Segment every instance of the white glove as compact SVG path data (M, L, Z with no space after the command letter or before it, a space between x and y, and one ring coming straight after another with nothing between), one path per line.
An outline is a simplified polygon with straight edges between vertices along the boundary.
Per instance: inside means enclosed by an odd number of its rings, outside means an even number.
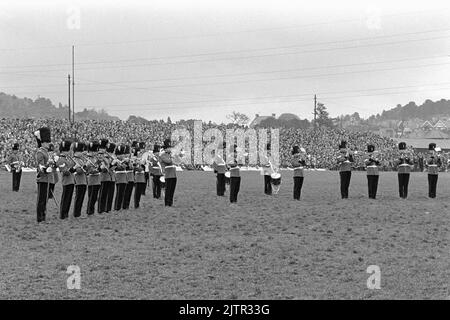
M46 170L47 173L50 173L54 170L50 167L48 167Z

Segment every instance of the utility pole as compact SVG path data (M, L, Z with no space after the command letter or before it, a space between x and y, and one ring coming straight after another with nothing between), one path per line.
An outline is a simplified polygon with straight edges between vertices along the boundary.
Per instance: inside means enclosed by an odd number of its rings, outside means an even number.
M75 121L75 92L74 88L75 84L74 65L74 46L72 46L72 118L73 124Z
M70 88L71 82L71 78L69 73L68 78L68 100L69 116L69 121L70 125L72 123L71 120L71 96L70 98L71 92Z
M315 94L314 97L314 129L316 129L316 117L317 113L316 109L317 105L317 99Z

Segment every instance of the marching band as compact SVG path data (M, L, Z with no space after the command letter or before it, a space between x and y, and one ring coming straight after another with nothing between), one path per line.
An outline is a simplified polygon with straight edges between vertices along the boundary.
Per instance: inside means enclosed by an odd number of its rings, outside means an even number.
M141 198L144 194L150 177L152 181L153 198L160 199L163 191L164 205L169 207L173 206L177 178L176 169L183 161L183 150L178 154L173 154L170 139L166 139L162 147L154 143L152 151L145 151L146 143L133 141L131 145L110 143L107 139L96 140L86 143L64 139L60 143L56 154L52 143L50 127L42 127L34 133L37 143L35 158L37 165L37 201L36 210L38 222L45 221L48 199L53 198L59 210L60 219L68 219L74 193L73 217L80 217L86 193L87 197L87 216L94 215L96 207L99 214L128 209L134 192L134 209L140 208ZM216 178L216 196L224 196L228 184L230 204L236 204L241 184L240 167L243 165L238 158L239 147L233 145L232 157L226 163L219 152L214 151L212 165ZM348 149L346 140L342 140L336 157L339 170L341 199L348 199L352 167L356 153ZM413 165L411 152L407 151L405 142L400 142L398 146L400 156L394 161L398 172L399 197L403 199L407 199L410 174ZM376 199L379 180L380 153L376 150L374 145L369 144L365 153L364 165L367 173L368 195L369 199ZM428 176L428 198L435 198L439 171L443 163L440 153L441 149L434 143L430 143L425 163ZM304 148L294 145L292 149L291 169L293 170L293 200L300 200L307 154ZM277 194L281 183L281 174L274 168L272 156L266 156L261 158L262 170L264 177L264 191L266 195ZM19 144L15 142L7 162L12 171L12 191L19 191L23 163L19 150ZM59 179L61 174L62 193L59 204L54 195L54 188ZM270 150L269 143L266 150Z

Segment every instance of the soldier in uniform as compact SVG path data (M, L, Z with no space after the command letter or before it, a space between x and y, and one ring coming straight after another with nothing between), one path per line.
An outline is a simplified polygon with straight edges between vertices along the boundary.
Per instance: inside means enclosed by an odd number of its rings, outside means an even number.
M294 180L293 197L296 200L300 200L302 187L304 178L304 167L306 167L305 155L306 153L305 149L301 148L301 149L297 146L293 146L292 152L293 158L292 162L292 166L294 170L293 177Z
M271 175L273 172L271 164L271 160L269 156L270 155L264 155L261 160L261 165L263 166L264 182L264 192L267 196L272 194ZM271 148L271 146L269 142L267 145L267 151L268 153Z
M227 159L229 167L230 167L230 203L237 203L237 199L240 188L241 179L240 174L240 165L237 160L237 145L234 145L234 148L232 158L229 160Z
M216 188L216 192L218 196L224 196L225 190L225 174L227 170L227 167L225 162L220 153L223 150L218 150L218 152L214 154L213 165L214 172L217 174ZM225 147L225 143L223 143L224 148Z
M101 183L99 192L98 203L98 207L97 209L98 213L102 213L106 211L107 205L107 200L109 188L111 180L111 176L109 172L110 164L110 160L106 152L107 147L109 142L107 139L101 139L99 147L98 158L100 162L100 183Z
M88 152L87 157L87 174L88 194L87 215L93 215L95 212L95 205L98 199L98 196L101 185L100 172L100 162L97 155L99 148L99 141L93 141L88 144L87 149Z
M354 161L352 153L347 150L347 141L342 140L339 146L339 150L340 154L337 160L339 165L340 181L340 185L341 195L342 199L348 199L349 188L351 177L351 166Z
M436 144L434 143L430 143L429 146L429 154L426 160L426 164L428 173L428 184L429 190L428 194L429 198L434 198L436 197L436 193L438 177L439 168L441 167L442 163L441 159L437 153L436 150Z
M116 193L115 197L114 210L117 211L121 210L123 206L124 197L125 191L127 184L126 166L122 161L124 158L125 151L127 146L122 144L116 147L115 153L117 157L112 163L115 168L114 173L115 171L116 183Z
M171 148L171 142L169 138L164 141L164 151L160 157L160 161L163 171L165 179L165 206L173 206L173 201L177 180L176 171L176 167L174 163L176 156L172 155Z
M128 209L130 204L133 191L135 182L134 179L134 164L131 158L132 150L133 152L136 148L137 142L133 142L133 146L130 150L130 146L126 145L125 154L128 156L125 158L126 170L126 174L127 184L125 190L123 203L123 207L121 207L125 210Z
M148 167L145 165L147 164L146 161L143 161L139 160L139 164L144 167L143 173L144 175L145 185L143 189L142 191L141 189L141 195L145 196L146 192L146 188L148 183L149 178L148 173ZM139 142L138 146L139 152L139 156L142 157L142 156L145 152L145 146L146 148L145 142ZM136 171L135 174L135 183L137 183L136 176Z
M113 154L116 148L116 144L112 143L108 143L107 147L106 152L108 156L109 160L108 174L110 175L110 180L106 182L106 187L107 185L106 191L107 195L106 196L106 208L105 210L107 213L111 211L114 197L115 189L115 183L116 179L115 172L116 167L117 166L113 165L114 160L111 154Z
M140 207L140 202L141 196L145 194L146 183L145 176L145 163L143 159L137 158L134 170L135 181L134 204L135 209ZM139 143L139 147L135 150L134 156L137 157L140 155L139 152L140 150L144 150L145 146L145 145L143 142Z
M69 218L68 217L74 191L75 178L74 180L75 167L75 162L71 158L69 154L71 147L72 142L67 140L63 140L60 144L59 148L60 154L57 164L61 174L62 190L60 212L60 218L63 219Z
M51 139L51 132L49 128L44 127L34 132L37 142L38 148L36 152L37 174L37 223L45 221L46 215L46 209L48 198L49 188L48 177L52 170L49 160L48 150Z
M369 156L365 161L366 169L367 173L368 189L368 195L370 199L376 199L377 189L379 177L379 170L378 166L382 163L375 158L373 154L375 150L375 146L373 145L368 145L367 148L368 156Z
M408 194L408 188L411 169L413 165L412 159L406 154L406 142L400 142L398 146L400 151L400 157L395 162L398 169L399 196L404 199L406 199Z
M161 165L159 161L160 146L156 144L155 144L153 148L153 156L150 160L151 172L153 183L153 198L158 199L160 199L161 195L161 181L160 179L162 175L162 169Z
M12 178L12 191L17 192L19 191L21 179L22 171L22 167L24 164L22 160L22 158L19 152L19 145L18 143L14 143L12 148L12 152L8 158L7 161L11 168Z
M86 145L82 142L74 142L72 145L72 149L74 153L73 159L75 163L74 169L75 169L74 175L75 185L75 199L73 211L73 217L80 217L83 204L87 188L87 167L85 161L83 157L83 153L86 149Z

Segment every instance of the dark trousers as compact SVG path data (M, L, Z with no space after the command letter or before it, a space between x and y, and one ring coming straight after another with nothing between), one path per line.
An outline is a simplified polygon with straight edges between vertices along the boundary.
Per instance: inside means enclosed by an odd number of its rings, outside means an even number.
M98 201L98 213L109 212L111 209L114 192L114 182L112 181L102 181L101 184L99 192Z
M271 195L272 193L271 176L269 175L264 175L264 193L267 195Z
M173 200L176 186L177 180L177 178L166 178L165 181L166 186L165 189L165 206L172 206L173 204Z
M111 211L112 207L115 190L115 182L113 181L108 181L107 184L107 192L106 207L106 211L107 213Z
M49 192L48 197L49 199L53 198L54 194L55 185L54 183L50 183L49 186Z
M153 197L159 199L161 196L161 183L160 178L161 176L154 175L153 178Z
M438 179L438 175L437 174L431 175L433 174L428 174L428 183L429 189L428 196L431 198L435 198L436 196L437 183Z
M400 173L398 174L399 192L399 196L402 198L406 199L408 194L408 187L410 174L408 173Z
M294 183L293 196L295 200L300 200L302 186L303 184L304 177L298 176L296 177L294 177Z
M368 195L370 199L376 199L377 189L379 177L379 175L367 175L368 187Z
M124 199L125 191L127 184L125 183L121 183L117 184L116 182L116 192L114 208L115 211L122 209Z
M86 185L76 185L75 188L75 200L73 212L74 217L80 217L84 199L87 187Z
M14 171L12 171L12 191L19 191L21 179L22 171L18 172Z
M231 177L230 180L230 202L233 203L237 202L237 197L239 192L241 180L241 177Z
M225 190L225 174L221 173L218 173L217 175L216 188L218 197L219 196L224 196Z
M98 199L99 189L100 191L100 185L92 185L88 186L88 199L87 214L90 215L94 214L95 212L95 205Z
M128 182L126 185L124 197L123 204L123 209L128 209L130 204L133 191L134 186L134 182Z
M146 184L145 182L139 182L135 184L134 201L134 206L135 208L139 208L140 204L140 200L142 195L144 195Z
M48 190L49 184L45 182L38 182L37 185L37 211L36 209L37 215L37 222L40 222L45 221L46 215L46 208L47 202Z
M340 185L341 195L342 199L346 199L348 198L349 188L351 177L351 171L341 171L340 174Z
M69 212L72 200L74 189L74 184L68 184L70 185L65 185L62 187L62 191L60 209L60 217L61 219L65 219L69 217Z
M150 176L149 172L145 172L144 174L145 178L145 187L143 193L143 195L145 195L147 187L149 184Z

